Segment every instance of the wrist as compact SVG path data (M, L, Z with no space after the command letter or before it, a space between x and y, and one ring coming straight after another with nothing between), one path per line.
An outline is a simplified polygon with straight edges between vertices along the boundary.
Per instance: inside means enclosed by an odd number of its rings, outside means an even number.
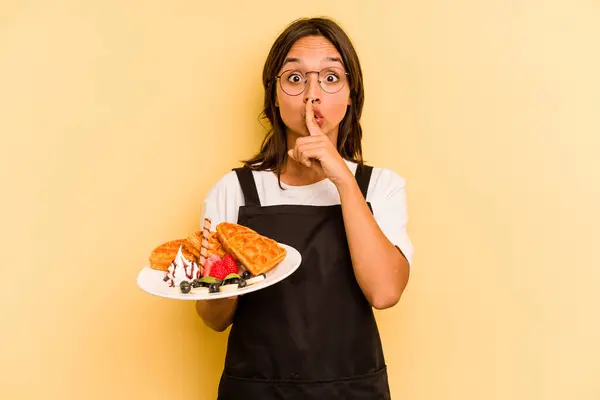
M351 175L347 178L335 183L341 198L358 193L360 193L360 189L353 175Z

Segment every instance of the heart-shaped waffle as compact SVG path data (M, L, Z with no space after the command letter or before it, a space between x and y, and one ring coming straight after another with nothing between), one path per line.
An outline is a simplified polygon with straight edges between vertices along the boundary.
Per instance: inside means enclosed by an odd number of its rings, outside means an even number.
M267 272L279 264L286 256L286 249L282 247L274 240L259 234L253 230L238 224L223 222L216 227L217 237L227 252L237 259L247 270L255 276Z
M219 256L220 258L224 257L227 253L218 239L216 232L210 232L209 236L207 249L208 251L208 257L214 254ZM201 254L202 246L202 231L199 230L192 233L188 238L189 243L191 244L193 249L188 249L193 253L199 258Z
M221 243L218 238L217 232L211 232L209 237L208 246L209 255L214 254L218 255L220 258L224 257L227 253L226 249L225 249Z
M160 245L153 250L149 258L151 268L156 270L167 271L169 266L175 258L181 245L182 248L182 255L189 261L194 260L195 255L188 250L189 243L188 243L187 239L179 239L175 240L169 241Z
M202 238L201 236L202 232L200 231L196 231L198 232L194 232L188 236L186 244L187 250L188 250L195 256L195 260L193 260L197 262L199 260L201 252L201 242Z

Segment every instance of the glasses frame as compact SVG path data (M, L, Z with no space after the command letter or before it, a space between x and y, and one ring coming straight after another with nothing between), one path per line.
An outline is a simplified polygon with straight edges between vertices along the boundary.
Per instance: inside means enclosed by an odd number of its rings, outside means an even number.
M345 83L338 90L334 92L330 92L324 89L322 85L321 74L324 70L335 68L343 71L345 76L348 77L350 76L349 72L345 71L341 68L337 67L326 67L318 71L305 71L307 72L298 71L304 78L304 88L300 93L296 94L290 94L284 90L281 81L281 77L286 73L294 69L289 69L284 71L280 74L275 76L274 79L275 81L279 81L279 85L282 90L286 95L295 97L300 95L305 92L308 86L308 75L311 73L316 73L318 78L317 79L320 88L326 93L331 94L335 94L342 90L345 86L348 80L347 78Z

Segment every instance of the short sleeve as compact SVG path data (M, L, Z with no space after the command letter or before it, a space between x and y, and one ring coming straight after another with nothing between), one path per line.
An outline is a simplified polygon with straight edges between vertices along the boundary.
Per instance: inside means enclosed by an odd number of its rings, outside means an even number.
M412 264L413 254L413 246L407 231L408 216L407 205L406 182L404 178L392 171L387 169L381 169L377 177L373 176L370 185L367 197L373 209L373 215L379 226L390 242L399 248L406 258L410 265Z
M225 175L210 189L205 198L203 204L202 217L199 225L202 226L202 222L206 218L211 218L211 230L214 231L217 225L222 222L226 222L237 223L239 207L243 205L244 200L241 188L235 172L230 172Z

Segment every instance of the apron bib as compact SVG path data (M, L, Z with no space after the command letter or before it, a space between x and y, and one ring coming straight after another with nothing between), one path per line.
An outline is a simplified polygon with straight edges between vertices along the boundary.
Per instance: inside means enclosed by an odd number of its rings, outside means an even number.
M378 329L372 308L363 294L355 278L344 226L341 205L325 206L290 205L261 206L252 171L247 168L237 168L236 172L245 198L245 205L239 208L238 223L254 230L263 235L296 248L302 254L302 263L294 273L284 280L272 286L240 297L228 340L224 369L219 386L218 400L256 399L265 400L276 399L297 400L320 399L369 400L390 399L386 366ZM356 178L365 199L373 167L357 167Z

